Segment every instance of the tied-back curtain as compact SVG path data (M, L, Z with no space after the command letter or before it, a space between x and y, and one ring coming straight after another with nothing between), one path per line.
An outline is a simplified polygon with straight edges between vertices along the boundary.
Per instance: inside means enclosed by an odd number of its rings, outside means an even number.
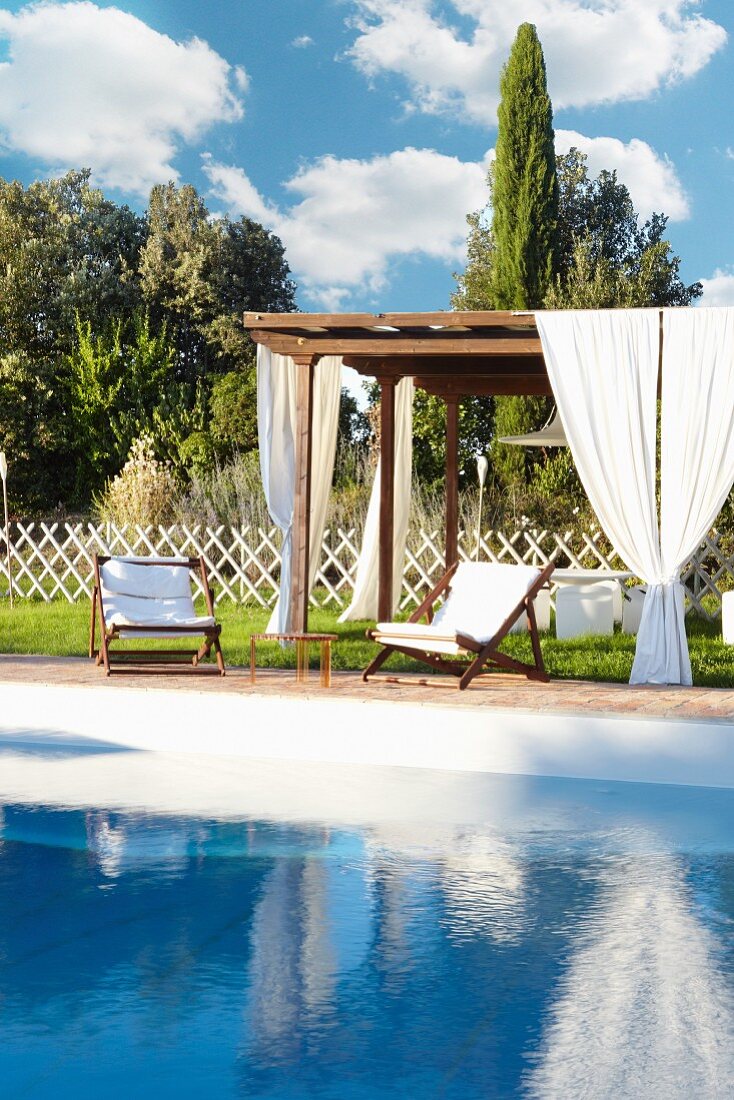
M271 517L283 534L279 595L268 625L268 631L284 633L289 631L292 548L292 527L295 493L296 374L297 368L290 357L279 355L258 344L257 355L257 402L260 466L266 503ZM313 386L310 530L309 547L309 592L318 567L335 456L341 386L341 357L325 356L315 365Z
M660 348L659 310L537 313L536 318L552 386L579 475L601 524L627 566L646 582L647 588L630 683L692 684L685 625L684 591L679 572L704 538L734 483L734 311L722 307L663 310L662 347L661 510L659 528L655 498L655 451L656 387Z
M659 312L655 310L611 310L607 311L563 311L537 312L536 320L552 388L578 474L601 525L627 566L648 582L660 572L660 551L655 493L656 396L659 353Z
M691 685L692 678L685 628L684 588L680 582L680 571L704 539L730 492L734 478L734 311L726 308L684 308L663 311L663 354L661 443L661 570L646 594L631 682L676 683Z
M394 515L393 528L393 612L397 607L402 586L402 578L410 510L412 466L412 410L414 387L413 378L404 378L396 385L395 400ZM378 461L370 499L356 575L354 592L351 604L340 616L339 622L376 619L378 612L379 560L380 466Z

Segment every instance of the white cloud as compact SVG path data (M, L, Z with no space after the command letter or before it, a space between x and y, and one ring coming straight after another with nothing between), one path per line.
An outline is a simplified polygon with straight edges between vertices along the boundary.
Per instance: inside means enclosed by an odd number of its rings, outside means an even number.
M244 112L239 94L247 89L247 76L242 68L234 69L201 39L180 43L156 31L137 18L114 7L101 8L92 2L30 4L16 14L0 9L0 42L6 43L9 61L0 64L0 143L54 168L90 166L98 183L145 195L153 183L179 178L171 162L181 144L194 142L213 122L238 120Z
M698 304L706 306L734 306L734 272L730 269L717 269L710 278L700 279L704 290Z
M654 211L663 212L674 222L690 217L689 201L672 163L667 157L659 155L650 145L639 139L633 139L627 144L614 137L589 138L575 131L556 130L555 138L556 152L561 153L575 146L587 155L590 175L595 176L602 170L617 171L619 179L628 189L636 209L644 220Z
M432 150L408 148L367 160L341 160L329 155L300 170L285 186L295 199L289 209L278 209L263 199L242 169L205 160L203 168L212 185L212 192L231 212L256 218L279 235L286 247L289 264L307 297L336 310L355 292L378 292L388 283L390 262L405 256L426 257L448 263L461 263L465 253L467 212L480 208L486 201L486 163L467 163Z
M302 35L293 39L290 44L295 48L306 48L314 44L313 38L308 35Z
M522 6L502 0L431 0L354 0L357 35L348 53L357 67L370 78L386 71L404 77L410 88L412 106L429 113L454 111L482 123L494 123L497 102L499 75L521 20L535 23L545 52L551 96L556 108L585 106L647 97L665 85L695 75L727 41L724 28L698 14L698 0L523 0Z

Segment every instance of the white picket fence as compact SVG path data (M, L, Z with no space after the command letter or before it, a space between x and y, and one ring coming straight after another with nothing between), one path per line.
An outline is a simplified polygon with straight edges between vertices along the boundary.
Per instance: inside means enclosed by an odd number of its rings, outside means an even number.
M213 585L216 602L253 603L269 608L275 600L280 564L280 536L276 529L195 526L139 527L52 522L10 523L10 547L13 590L17 597L48 601L63 598L72 603L91 596L94 553L166 556L203 556ZM623 564L609 547L600 531L558 533L524 526L512 532L487 530L476 547L476 536L460 532L459 556L499 562L546 565L550 560L565 568L623 568ZM353 592L361 532L339 528L324 535L312 606L341 608L349 604ZM721 593L734 585L734 554L728 554L714 530L683 572L691 606L710 619L720 612ZM445 570L442 533L420 530L409 534L404 566L401 607L417 605ZM8 582L5 533L0 526L0 585L7 594Z

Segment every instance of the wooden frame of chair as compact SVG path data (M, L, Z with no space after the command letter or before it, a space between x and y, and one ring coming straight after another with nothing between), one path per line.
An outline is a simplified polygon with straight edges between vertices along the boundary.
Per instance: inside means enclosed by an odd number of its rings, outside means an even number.
M110 555L94 555L94 583L91 602L89 645L89 657L95 659L97 665L103 665L107 676L111 675L114 666L134 669L149 668L155 670L155 666L182 666L189 663L194 668L214 650L219 674L225 676L225 666L220 642L221 626L218 622L211 627L154 625L106 626L101 585L100 566L113 559ZM139 634L204 637L204 641L198 649L128 649L118 652L113 656L110 652L110 643L123 638L125 632L131 631ZM204 557L183 559L138 559L134 564L153 568L157 566L175 566L199 571L208 615L214 617L213 593L209 585ZM95 648L95 628L98 613L101 639L99 649Z
M555 565L551 563L540 572L538 577L489 641L482 643L458 633L455 640L458 646L475 656L468 664L465 660L451 660L430 651L391 643L381 643L383 648L361 675L365 682L379 670L392 653L400 653L427 664L437 670L459 678L458 688L463 691L482 671L487 664L523 674L529 679L547 683L550 679L545 669L539 639L534 602L540 590L548 584ZM528 628L531 638L534 661L532 665L517 660L499 651L498 647L523 613L527 614ZM438 598L450 591L450 583L459 564L455 562L407 621L416 624L426 615L430 624L433 618L433 607ZM380 633L372 628L365 633L371 641Z

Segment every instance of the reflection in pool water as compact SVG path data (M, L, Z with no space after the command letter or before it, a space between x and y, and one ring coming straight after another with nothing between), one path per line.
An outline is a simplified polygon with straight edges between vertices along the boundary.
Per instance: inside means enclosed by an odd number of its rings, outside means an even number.
M333 819L307 824L249 817L244 794L241 816L154 811L150 791L139 809L99 808L55 790L52 804L17 798L26 763L3 758L4 803L0 835L0 1079L6 1097L260 1097L272 1100L425 1098L709 1098L734 1096L734 792L454 775L439 813L432 790L421 813L392 815L365 799L362 825ZM438 779L382 773L373 780L406 788ZM122 766L112 760L94 765L102 770ZM10 773L17 767L16 798Z

